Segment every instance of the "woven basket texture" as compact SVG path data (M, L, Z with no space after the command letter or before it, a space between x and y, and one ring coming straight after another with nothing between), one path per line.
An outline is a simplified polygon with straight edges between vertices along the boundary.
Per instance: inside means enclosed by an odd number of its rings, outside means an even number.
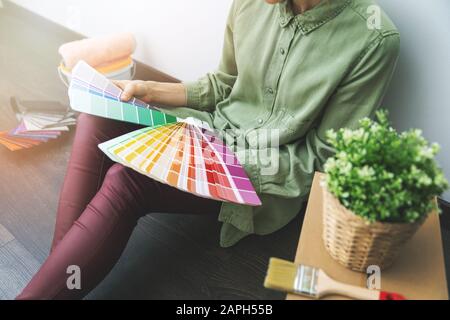
M370 223L363 219L344 207L336 197L329 192L326 186L322 186L324 203L323 208L323 233L322 235L325 247L329 254L337 261L344 266L352 270L362 272L366 272L368 266L376 265L383 269L387 268L393 263L403 244L411 238L423 223L425 219L412 223L384 223L378 222Z

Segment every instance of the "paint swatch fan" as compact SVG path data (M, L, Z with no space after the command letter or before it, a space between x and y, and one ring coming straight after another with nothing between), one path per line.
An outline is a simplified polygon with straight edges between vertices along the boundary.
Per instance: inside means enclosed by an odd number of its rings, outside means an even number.
M74 110L94 115L149 126L98 145L100 149L114 161L122 164L156 180L195 195L216 200L256 206L262 204L247 175L234 154L213 131L207 129L201 121L193 119L180 119L163 113L151 106L135 98L127 102L122 102L120 98L122 91L111 82L81 60L72 71L72 79L69 89L70 104Z

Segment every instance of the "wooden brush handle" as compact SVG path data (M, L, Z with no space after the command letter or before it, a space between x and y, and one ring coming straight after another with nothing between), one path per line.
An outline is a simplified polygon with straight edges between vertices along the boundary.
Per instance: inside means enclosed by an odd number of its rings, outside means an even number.
M332 294L336 294L360 300L405 300L405 297L397 293L392 293L383 291L373 290L361 287L345 284L334 280L329 277L323 272L319 277L319 296L324 296Z
M332 292L352 298L362 300L405 300L405 297L397 293L386 292L384 291L373 290L361 287L353 286L340 283L336 282L335 287L331 290Z
M380 292L376 290L370 290L366 288L349 285L333 281L335 283L330 283L330 286L327 291L330 294L336 294L360 300L379 300Z

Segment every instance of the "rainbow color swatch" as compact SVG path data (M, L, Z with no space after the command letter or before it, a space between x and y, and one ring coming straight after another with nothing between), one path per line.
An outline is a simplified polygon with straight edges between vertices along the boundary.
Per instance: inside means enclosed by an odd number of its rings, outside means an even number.
M254 206L262 205L250 180L235 155L213 131L193 123L167 115L137 99L126 102L120 102L121 90L84 62L80 62L73 70L69 94L72 108L78 111L113 119L150 126L124 135L103 143L98 146L104 153L114 161L120 163L156 180L198 196L223 201Z

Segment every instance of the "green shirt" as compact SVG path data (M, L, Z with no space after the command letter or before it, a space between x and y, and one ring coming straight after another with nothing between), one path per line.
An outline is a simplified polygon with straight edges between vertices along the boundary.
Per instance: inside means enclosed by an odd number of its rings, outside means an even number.
M394 25L385 14L381 11L381 28L373 28L370 6L374 4L371 0L325 0L311 10L299 15L294 15L289 1L271 6L262 0L234 0L227 24L222 58L218 70L192 83L187 83L188 106L193 109L182 108L174 109L173 114L179 116L194 116L208 122L213 127L220 130L234 129L228 134L247 142L246 148L238 146L235 150L263 203L259 208L223 202L219 218L223 223L220 240L222 246L231 246L249 234L269 234L283 227L299 213L309 193L313 175L316 170L321 170L325 160L334 152L326 143L325 134L328 129L346 127L354 128L361 118L372 115L382 100L395 66L399 50L399 35ZM257 129L277 130L280 145L276 160L269 154L264 159L264 152L259 152L265 145L264 138L253 139L254 135L246 134ZM262 174L262 167L266 168L270 159L279 166L277 172L272 174Z

